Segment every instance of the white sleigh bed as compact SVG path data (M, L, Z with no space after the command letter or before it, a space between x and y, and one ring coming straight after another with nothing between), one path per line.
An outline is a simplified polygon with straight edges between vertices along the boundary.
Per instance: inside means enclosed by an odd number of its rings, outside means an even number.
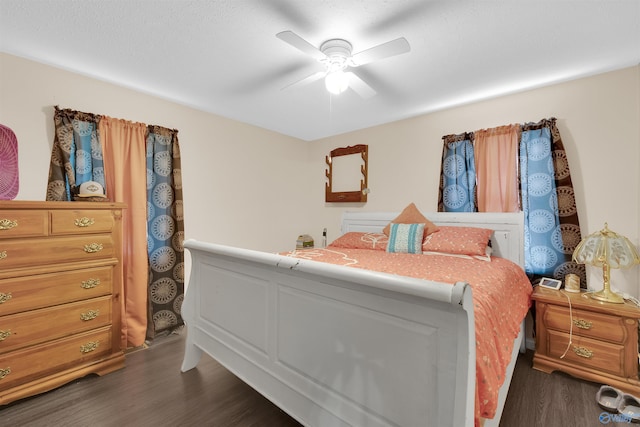
M182 372L195 368L204 351L305 426L474 426L476 362L474 311L470 286L465 283L445 284L197 241L188 239L185 244L192 257L191 275L182 309L187 335ZM478 214L428 213L427 218L439 225L460 225L495 229L492 239L493 253L523 266L523 214ZM380 232L398 213L347 212L343 216L342 232L357 231ZM494 418L483 420L485 426L498 426L519 348L524 349L522 328L515 342Z

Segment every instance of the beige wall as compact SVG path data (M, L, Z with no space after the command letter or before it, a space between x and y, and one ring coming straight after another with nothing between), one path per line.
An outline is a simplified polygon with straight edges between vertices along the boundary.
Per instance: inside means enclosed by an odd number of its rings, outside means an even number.
M518 122L536 121L555 116L569 157L583 233L598 231L606 220L612 229L629 237L637 247L640 237L640 66L467 105L309 143L169 102L127 89L5 54L0 54L0 122L12 128L19 139L20 187L18 199L44 200L49 158L53 136L53 105L178 129L182 154L187 237L269 251L284 250L292 247L298 234L309 233L319 242L323 227L328 227L329 241L339 234L340 216L344 210L398 211L413 200L423 212L435 211L443 135ZM324 158L332 149L355 144L369 144L369 201L365 204L324 204ZM612 285L637 297L640 292L640 267L629 270L612 272ZM600 271L589 269L590 279L595 285L601 283Z
M273 132L199 111L97 80L5 54L0 54L0 123L10 127L16 133L19 144L20 189L17 200L44 200L45 196L54 127L53 123L54 105L119 118L178 129L183 170L186 237L263 250L274 251L293 247L299 233L310 228L309 217L303 214L312 197L309 191L308 143Z
M399 211L412 200L424 212L437 210L438 186L442 148L442 136L512 123L535 122L543 118L555 117L568 155L583 235L600 230L606 221L611 229L627 236L637 247L640 239L639 219L640 215L640 66L621 70L450 109L314 142L310 148L318 181L313 210L319 222L328 228L330 239L338 235L341 212L346 209ZM332 149L355 144L369 144L369 185L371 192L365 205L340 206L323 204L324 158ZM629 270L612 270L612 286L636 296L640 291L639 266ZM590 282L599 287L602 281L601 270L588 268Z

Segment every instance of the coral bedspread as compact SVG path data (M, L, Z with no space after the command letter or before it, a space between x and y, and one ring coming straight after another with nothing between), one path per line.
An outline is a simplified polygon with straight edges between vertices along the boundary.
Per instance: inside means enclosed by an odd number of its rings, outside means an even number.
M518 334L522 320L529 309L532 287L522 268L510 261L499 257L493 257L488 261L443 255L422 254L389 253L379 250L339 248L328 247L324 249L307 249L283 253L288 256L336 264L422 279L448 283L463 281L469 283L473 290L477 347L476 352L476 376L477 380L475 413L476 417L491 418L495 415L499 388L503 384L506 367L510 360L514 340Z

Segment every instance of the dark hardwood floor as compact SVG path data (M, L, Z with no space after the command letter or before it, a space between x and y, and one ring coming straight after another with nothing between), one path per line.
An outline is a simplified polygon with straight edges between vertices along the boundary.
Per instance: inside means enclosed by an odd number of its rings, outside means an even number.
M163 426L275 426L280 427L295 426L299 424L205 354L197 367L185 373L180 372L184 346L184 333L159 338L147 349L135 351L127 355L125 368L102 377L88 376L46 393L19 401L0 408L0 426L128 427ZM500 426L507 427L602 426L599 417L602 411L595 402L595 395L600 385L575 379L562 373L547 374L532 370L531 365L532 353L528 353L519 357ZM625 425L610 422L609 426Z

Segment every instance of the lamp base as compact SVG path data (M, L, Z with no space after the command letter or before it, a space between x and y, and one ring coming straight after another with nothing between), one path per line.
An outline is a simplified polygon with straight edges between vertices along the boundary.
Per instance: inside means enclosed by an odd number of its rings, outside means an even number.
M619 295L617 293L613 292L609 289L605 288L600 291L592 293L591 296L594 299L605 302L612 303L624 303L624 299Z

